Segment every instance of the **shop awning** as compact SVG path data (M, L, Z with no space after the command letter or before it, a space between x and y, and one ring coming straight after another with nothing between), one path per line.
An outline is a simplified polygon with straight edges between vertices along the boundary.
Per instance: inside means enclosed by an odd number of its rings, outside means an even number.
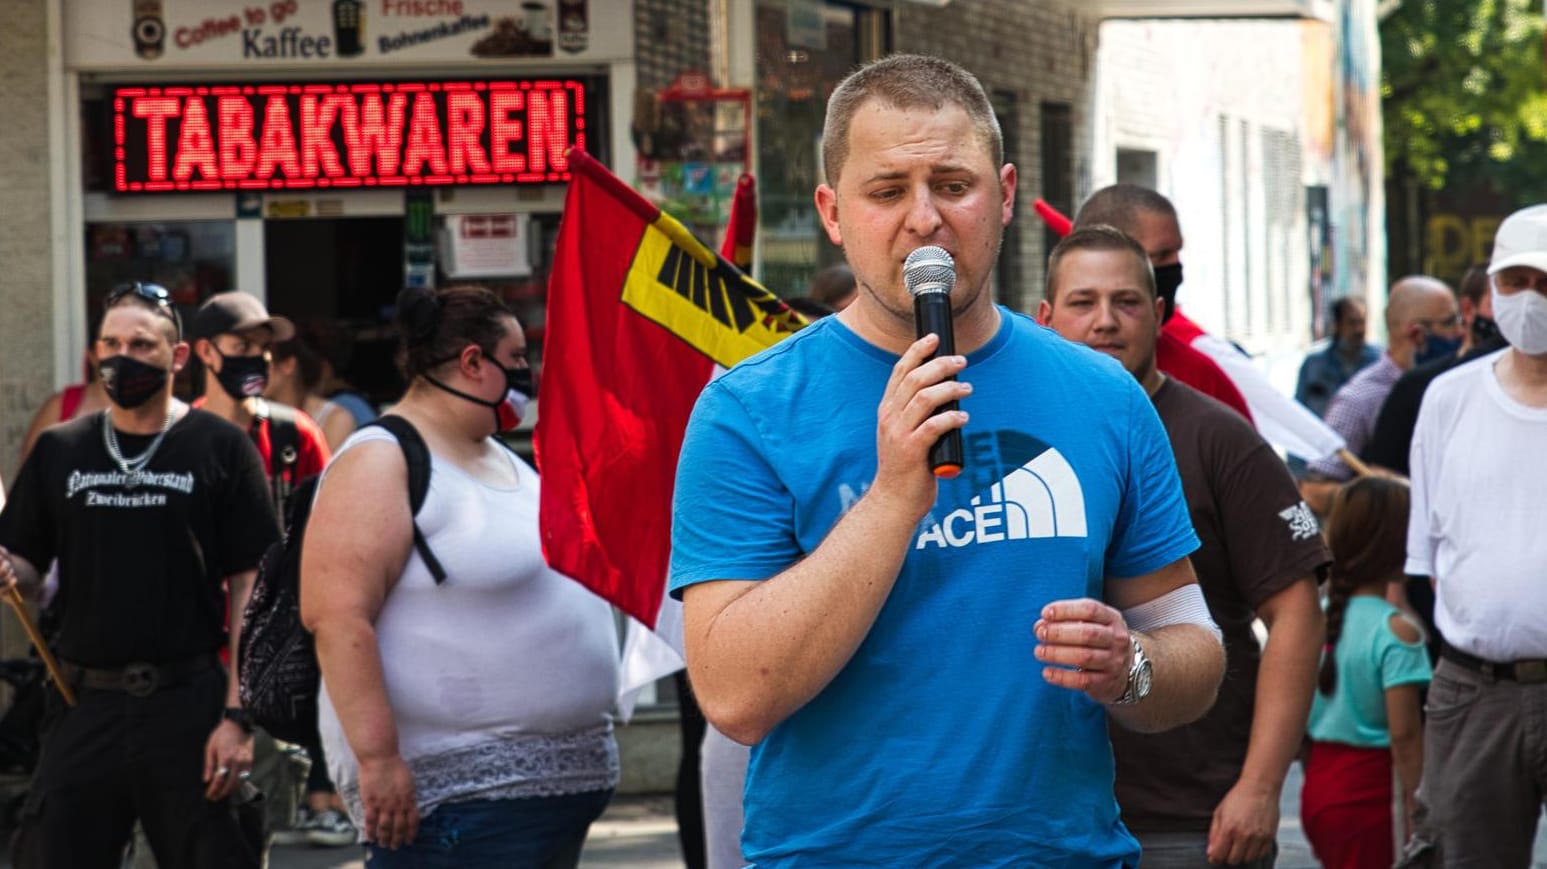
M1295 18L1333 21L1336 7L1335 0L1050 0L1107 18L1139 19L1144 18ZM952 0L910 0L916 3L939 8L947 6Z
M1105 18L1295 18L1333 21L1336 8L1335 0L1092 0L1082 5Z

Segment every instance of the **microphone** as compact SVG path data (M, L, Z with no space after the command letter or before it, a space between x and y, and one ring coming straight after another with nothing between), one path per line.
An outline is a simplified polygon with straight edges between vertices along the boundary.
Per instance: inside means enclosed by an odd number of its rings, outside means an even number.
M948 252L937 246L925 246L915 250L906 257L903 270L904 283L914 300L916 331L918 338L933 333L939 336L938 348L929 358L955 354L951 304L949 294L956 280L954 261ZM929 463L934 475L945 480L958 476L964 465L964 453L960 429L952 429L938 439L929 451ZM958 409L958 402L953 400L936 409L935 414Z

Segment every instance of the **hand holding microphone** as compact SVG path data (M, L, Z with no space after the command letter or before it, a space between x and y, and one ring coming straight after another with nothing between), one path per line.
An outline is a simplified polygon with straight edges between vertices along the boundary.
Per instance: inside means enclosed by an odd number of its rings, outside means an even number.
M925 246L914 250L905 260L903 272L904 284L914 299L916 334L920 338L932 333L938 336L940 342L928 359L955 354L954 333L950 295L956 279L953 257L939 246ZM964 452L960 429L953 428L940 437L929 451L929 465L936 477L947 479L956 477L964 466ZM958 410L959 404L953 400L937 408L935 414Z

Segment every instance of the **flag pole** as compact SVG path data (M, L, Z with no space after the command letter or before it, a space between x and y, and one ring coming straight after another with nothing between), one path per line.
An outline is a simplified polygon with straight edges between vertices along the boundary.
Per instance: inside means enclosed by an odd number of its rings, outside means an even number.
M67 704L72 707L77 704L71 688L64 678L60 667L27 609L25 603L16 587L12 586L4 591L5 602L12 607L31 641L39 653L51 677Z
M1340 448L1336 454L1342 461L1360 477L1367 477L1375 475L1372 469L1346 448Z

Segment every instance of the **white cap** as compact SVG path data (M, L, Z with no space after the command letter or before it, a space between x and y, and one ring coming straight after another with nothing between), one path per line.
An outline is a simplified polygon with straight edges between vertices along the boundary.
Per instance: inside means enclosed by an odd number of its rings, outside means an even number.
M1490 276L1506 268L1524 266L1547 272L1547 205L1535 205L1517 211L1504 220L1496 232L1488 272Z

